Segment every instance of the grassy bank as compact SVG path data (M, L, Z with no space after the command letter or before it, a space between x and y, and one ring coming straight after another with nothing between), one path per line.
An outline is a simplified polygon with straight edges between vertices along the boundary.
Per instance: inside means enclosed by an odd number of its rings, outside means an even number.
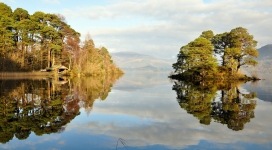
M241 81L252 81L261 80L256 76L251 76L251 77L244 74L239 73L231 74L233 75L221 73L216 73L207 75L204 77L200 75L197 75L191 72L183 72L185 73L177 74L171 74L169 77L169 78L179 80L197 81L207 80L230 81L236 81L240 80Z
M3 79L38 79L46 77L53 77L54 75L54 73L50 72L43 72L35 71L33 72L0 72L0 78Z

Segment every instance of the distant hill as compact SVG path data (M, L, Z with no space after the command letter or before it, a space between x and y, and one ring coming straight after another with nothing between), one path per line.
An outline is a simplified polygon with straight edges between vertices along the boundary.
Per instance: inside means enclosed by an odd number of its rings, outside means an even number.
M116 82L113 88L119 90L125 91L129 91L142 90L142 89L154 87L160 85L167 85L169 84L169 80L167 80L167 78L169 74L169 72L165 71L154 71L136 70L134 71L129 71L125 72L125 74L121 79Z
M264 46L257 50L259 50L259 55L258 59L257 59L259 63L257 67L257 69L259 72L263 72L272 73L272 44L269 44Z
M272 44L267 44L269 45L266 45L258 49L259 53L259 58L258 56L257 60L272 59Z
M269 45L266 45L258 49L259 55L259 57L255 59L258 61L258 65L255 67L244 68L245 70L250 72L254 74L263 73L272 73L272 44L267 44Z
M119 52L115 53L111 53L112 58L118 67L125 70L171 70L172 68L172 62L168 60L165 60L157 58L147 55L137 53L133 52Z

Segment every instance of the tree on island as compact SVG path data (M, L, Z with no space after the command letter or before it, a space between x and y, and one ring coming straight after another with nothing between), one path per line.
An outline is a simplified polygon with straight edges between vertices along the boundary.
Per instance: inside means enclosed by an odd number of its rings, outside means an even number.
M213 56L213 46L211 42L207 39L202 37L199 37L185 46L181 47L180 52L178 56L178 62L174 64L173 65L173 66L176 70L176 72L183 73L187 71L188 71L201 76L203 78L207 75L208 71L216 71L216 68L217 64L216 60Z
M259 63L253 59L258 57L258 52L256 48L257 42L253 38L253 36L248 33L247 29L241 27L237 27L229 32L227 32L220 34L214 35L212 31L210 30L202 32L199 38L198 38L186 45L181 47L178 55L177 56L177 62L173 64L173 68L175 69L176 75L172 75L172 77L181 78L201 79L214 78L221 78L223 73L223 77L239 78L243 78L245 77L238 77L241 66L254 66ZM220 67L217 63L217 59L213 56L217 54L222 58L222 63Z

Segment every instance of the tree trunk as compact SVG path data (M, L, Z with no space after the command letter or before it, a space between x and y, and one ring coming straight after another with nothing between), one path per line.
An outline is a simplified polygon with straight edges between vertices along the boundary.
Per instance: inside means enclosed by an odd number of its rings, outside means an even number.
M225 102L224 97L225 97L225 93L223 89L221 92L221 101L224 102Z
M222 57L222 66L225 66L225 52Z
M239 65L237 67L237 73L241 72L240 71L240 68L241 66L239 61Z
M241 63L241 59L238 59L237 71L236 69L237 73L240 72Z
M69 67L68 65L69 71L71 66L72 61L71 57L69 57Z
M25 61L24 63L25 57L24 44L21 45L22 55L22 59L21 57L22 61L21 69L25 67ZM22 42L23 44L23 41Z
M55 64L55 57L53 52L52 54L52 66L56 65Z
M52 67L50 66L51 60L51 54L49 46L48 49L48 68Z

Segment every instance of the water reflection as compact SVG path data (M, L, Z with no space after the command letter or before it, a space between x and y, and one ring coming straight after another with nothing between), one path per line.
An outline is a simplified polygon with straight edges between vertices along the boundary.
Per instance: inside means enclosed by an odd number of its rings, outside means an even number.
M250 119L254 118L254 110L256 106L256 100L257 94L253 92L249 93L242 93L239 88L240 85L244 83L240 82L214 82L191 83L187 83L183 81L175 81L173 87L177 94L178 102L181 108L186 109L187 113L191 114L198 119L201 124L209 125L213 119L214 121L222 124L226 124L228 128L236 131L244 129L244 124L251 121Z
M105 100L113 83L119 76L103 76L105 77L82 79L78 79L71 82L71 80L66 78L42 79L37 80L23 79L0 79L0 143L6 143L15 137L20 140L27 139L32 132L39 136L52 133L62 133L65 129L65 125L68 123L80 114L80 107L84 107L89 114L94 102L97 99Z
M181 83L177 82L178 87L187 87L194 90L191 95L195 93L195 97L203 98L203 105L200 105L201 101L195 106L186 106L186 103L193 103L188 100L183 102L185 109L182 108L176 100L177 95L176 91L172 90L173 85L167 78L169 72L126 72L126 74L111 87L118 77L104 77L75 80L64 79L65 84L60 84L59 79L45 80L39 80L51 85L56 91L62 91L64 99L71 101L71 108L62 107L66 110L72 110L75 106L79 107L80 114L62 127L64 130L60 133L45 134L38 136L32 131L28 138L24 140L19 140L15 137L5 144L0 144L0 149L90 149L116 149L116 144L119 138L126 140L127 149L272 149L272 131L271 124L272 103L253 98L257 94L251 93L240 83L203 83L195 84ZM236 131L228 128L228 123L230 119L246 120L244 115L233 117L239 113L227 107L238 105L237 111L252 112L248 117L253 117L243 124L243 130ZM0 90L6 93L10 93L14 88L7 88L3 85ZM23 81L13 81L5 85L17 84L16 86ZM253 108L249 108L250 101L258 103ZM201 111L206 112L201 117L201 113L197 111L196 107L202 107ZM118 149L126 149L119 141ZM215 108L220 108L218 113L212 114ZM219 112L227 114L225 118L221 116ZM225 101L222 100L222 90L224 97ZM191 91L179 88L185 92ZM188 115L188 108L192 108ZM209 120L207 116L211 119L209 126L208 124ZM230 99L237 99L241 99L237 101ZM204 91L204 95L200 94ZM208 101L208 97L212 97Z

